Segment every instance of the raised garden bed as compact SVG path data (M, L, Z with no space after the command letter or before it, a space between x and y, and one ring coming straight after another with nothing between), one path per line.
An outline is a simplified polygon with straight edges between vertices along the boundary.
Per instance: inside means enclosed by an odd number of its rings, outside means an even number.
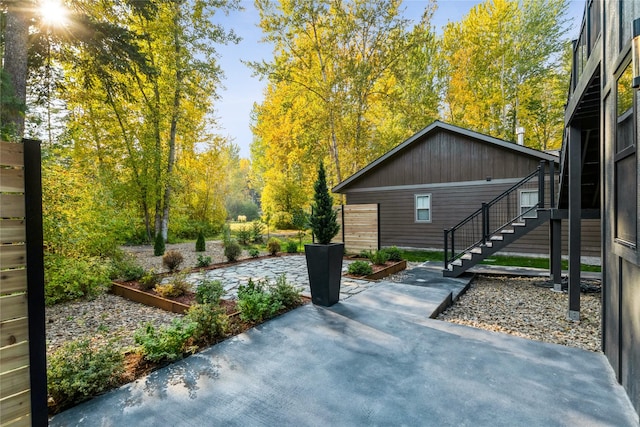
M189 307L189 305L173 300L162 297L149 292L142 291L135 288L131 285L113 282L112 284L111 291L114 294L135 302L159 308L173 313L184 314Z
M361 279L370 280L379 280L403 270L406 269L407 264L406 260L403 260L395 262L393 261L388 261L383 265L372 265L373 273L369 275L363 276L357 276L345 274L345 276Z

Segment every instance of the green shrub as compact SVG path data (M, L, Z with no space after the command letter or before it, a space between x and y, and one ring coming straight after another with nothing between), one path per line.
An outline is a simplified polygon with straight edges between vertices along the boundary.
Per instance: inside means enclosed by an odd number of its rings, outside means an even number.
M288 230L293 228L293 216L291 213L283 211L273 213L271 217L271 223L276 229L283 230Z
M171 250L166 252L163 256L163 264L172 272L176 271L182 263L184 259L183 255L177 250Z
M155 289L157 293L163 297L178 297L183 295L187 292L191 290L191 286L189 282L186 281L186 274L175 274L169 283L162 285L156 285Z
M121 251L117 251L111 258L110 278L113 280L120 280L127 281L140 279L144 273L144 269L138 264L134 255Z
M219 280L202 280L198 285L195 291L195 298L197 303L202 304L219 304L221 297L224 295L225 291L222 284Z
M140 287L144 290L148 290L152 289L159 284L160 280L153 269L148 270L150 271L145 272L143 276L139 280Z
M392 261L397 262L402 260L402 252L395 246L391 246L393 247L385 248L384 250L388 255L389 256L389 260Z
M224 249L224 254L229 262L233 262L237 260L241 254L242 250L239 244L234 240L232 240L225 244Z
M281 303L272 296L266 289L265 283L261 282L254 282L250 279L247 285L241 285L238 289L238 300L237 305L240 312L240 317L243 321L252 322L260 322L275 315L282 307Z
M111 280L109 276L109 269L102 260L95 258L68 258L58 254L46 254L44 258L45 264L45 305L51 305L84 297L93 298L109 289L111 285Z
M160 256L164 255L165 251L165 243L164 238L163 238L161 233L157 233L155 237L154 244L154 256Z
M369 259L373 264L380 265L384 265L389 258L389 255L383 250L377 250L379 251L374 251L370 253Z
M287 241L286 245L286 249L287 253L297 253L298 251L298 243L294 241Z
M249 255L253 258L255 258L259 257L260 253L260 251L256 248L252 248L250 249L249 250Z
M270 291L274 299L279 302L281 306L288 308L294 307L298 305L302 302L300 291L286 281L286 275L283 273L277 277L275 286L271 287Z
M253 221L252 223L251 234L251 241L254 243L261 244L263 241L263 237L262 235L264 230L264 226L261 222L257 221Z
M187 346L187 342L193 335L198 325L194 322L190 322L182 319L174 319L170 325L161 328L157 330L151 323L136 331L134 337L136 344L140 345L145 359L153 362L157 362L165 360L172 361L182 358L183 354L194 349Z
M206 251L206 244L204 234L202 231L199 231L197 239L195 245L195 251L198 252L202 252Z
M273 256L275 256L281 250L281 246L280 241L276 238L270 238L267 243L267 251Z
M364 261L354 261L353 263L349 264L348 269L348 273L352 275L359 276L364 276L372 274L373 271L371 266L368 262Z
M199 267L206 267L210 265L212 261L212 260L211 256L205 256L200 254L197 258L197 262L196 266Z
M195 341L202 344L210 344L214 342L218 339L224 337L227 333L229 324L228 317L220 306L215 303L207 304L198 303L191 306L187 312L185 318L186 322L191 322L197 325L194 330L192 336Z
M225 223L222 230L223 246L226 246L232 240L231 237L231 231L229 223Z
M88 399L95 395L117 386L124 368L124 357L113 345L102 346L95 348L91 347L89 338L85 338L68 342L61 347L48 357L47 382L48 393L54 404L55 412Z
M245 226L239 228L236 232L236 237L239 243L244 246L248 245L250 241L252 236L252 232L250 228L249 228Z

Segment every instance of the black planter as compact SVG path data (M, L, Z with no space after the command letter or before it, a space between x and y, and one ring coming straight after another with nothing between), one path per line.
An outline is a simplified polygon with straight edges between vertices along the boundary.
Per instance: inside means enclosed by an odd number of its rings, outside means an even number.
M342 263L344 252L344 243L333 243L331 244L305 244L305 250L306 260L313 304L324 306L328 307L338 302L339 298L341 277L342 273Z

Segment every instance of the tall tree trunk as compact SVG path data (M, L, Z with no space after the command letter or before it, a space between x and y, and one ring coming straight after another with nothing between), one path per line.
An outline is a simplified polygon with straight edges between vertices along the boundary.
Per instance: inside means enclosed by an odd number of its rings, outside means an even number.
M8 74L12 84L15 98L21 105L26 105L27 57L29 18L28 3L23 1L9 1L5 3L7 7L5 32L4 37L5 46L4 55L4 69ZM13 125L16 139L19 140L24 136L24 125L25 121L23 112L12 109L7 116L9 123Z
M167 163L165 187L163 201L162 224L162 234L164 239L167 240L168 231L169 215L172 192L172 176L176 155L176 142L177 124L180 112L181 96L181 88L183 76L181 69L181 60L180 62L181 49L179 29L179 22L180 6L176 4L176 13L174 16L174 44L175 64L176 68L175 75L176 80L173 103L173 108L170 127L169 144L169 153Z

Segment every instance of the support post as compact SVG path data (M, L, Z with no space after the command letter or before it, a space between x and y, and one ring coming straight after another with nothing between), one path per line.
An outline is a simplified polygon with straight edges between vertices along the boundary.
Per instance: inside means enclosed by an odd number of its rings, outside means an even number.
M489 212L487 203L483 202L482 205L482 225L483 243L486 244L489 237Z
M555 198L555 162L551 160L549 163L550 188L550 208L554 209L558 207L557 206Z
M443 235L444 233L444 269L447 270L448 268L448 262L449 258L448 253L448 230L445 229Z
M545 161L541 161L538 170L538 209L544 209L545 205Z
M569 300L569 307L568 316L569 320L580 321L580 283L581 279L580 274L581 246L581 188L582 152L581 129L571 126L569 128L568 152L569 158L569 282L568 286Z
M31 409L31 426L44 426L48 425L47 390L45 308L44 275L43 242L41 167L41 147L39 141L23 139L24 149L25 205L26 233L28 237L26 242L28 313L30 383Z
M561 219L552 219L551 222L550 232L551 236L550 240L551 246L551 258L550 262L551 272L551 277L553 285L553 290L556 292L562 292L562 275L561 242L561 226L562 222Z

